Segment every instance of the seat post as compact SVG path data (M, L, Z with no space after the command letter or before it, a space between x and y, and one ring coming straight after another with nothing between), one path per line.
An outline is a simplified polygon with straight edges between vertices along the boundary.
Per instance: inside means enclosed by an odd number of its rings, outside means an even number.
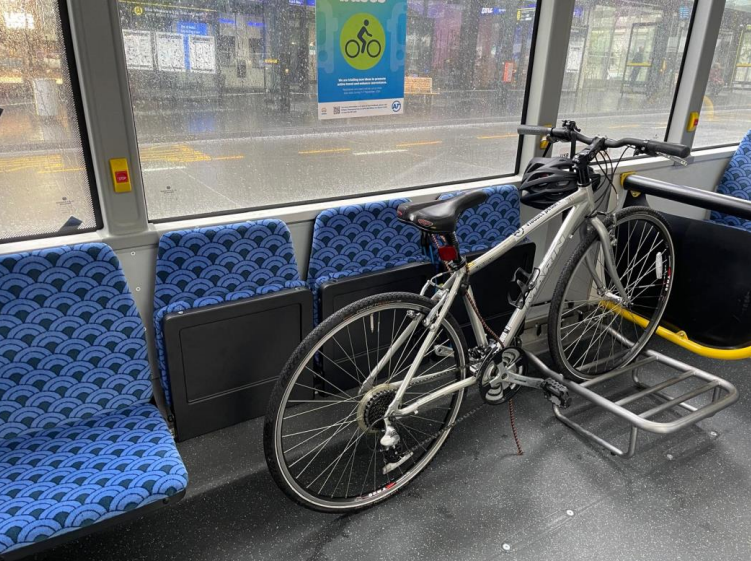
M455 232L450 233L445 235L445 237L447 244L443 246L438 246L437 239L434 235L434 239L438 250L439 256L450 268L457 269L464 265L464 261L461 255L460 247Z

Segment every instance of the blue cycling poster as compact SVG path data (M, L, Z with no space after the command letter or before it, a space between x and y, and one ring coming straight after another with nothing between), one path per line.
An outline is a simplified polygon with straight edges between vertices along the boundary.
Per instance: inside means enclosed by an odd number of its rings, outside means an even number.
M327 119L402 114L404 105L404 70L407 16L407 0L316 0L316 19L318 90L318 119Z

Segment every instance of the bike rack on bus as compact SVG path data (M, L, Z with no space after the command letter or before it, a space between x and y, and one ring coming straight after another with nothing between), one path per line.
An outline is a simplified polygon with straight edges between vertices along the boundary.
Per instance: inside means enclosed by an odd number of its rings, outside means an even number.
M628 445L624 449L585 428L571 418L592 408L586 407L565 414L559 405L553 405L554 414L561 422L619 457L630 458L635 454L639 430L665 435L679 431L712 416L736 402L740 395L733 384L715 375L652 350L645 350L629 365L581 383L574 382L552 370L533 354L526 352L530 361L545 375L564 385L571 393L582 398L631 424ZM621 183L631 197L626 204L647 204L644 195L651 195L751 220L751 202L716 193L625 173ZM751 347L718 348L692 341L684 331L674 332L660 325L656 334L694 353L716 359L735 360L751 357ZM611 399L593 389L604 383L630 374L634 392L627 395L620 394ZM657 383L647 385L640 376L640 370L650 364L661 364L677 373ZM625 408L645 398L658 398L661 402L640 413ZM670 411L677 414L681 409L687 412L676 419L662 422L653 419L660 414ZM665 390L683 383L691 384L693 380L694 387L668 394ZM634 314L621 310L617 312L629 320L639 323L647 321ZM632 345L630 341L609 327L608 334L623 344ZM693 400L704 396L701 405Z
M572 414L564 414L559 405L553 405L554 414L562 422L583 436L602 446L615 455L627 459L632 457L636 451L637 439L640 430L665 435L673 433L714 415L737 401L739 394L734 385L721 378L652 350L645 350L633 363L582 383L577 383L552 370L536 356L527 352L528 359L544 374L564 385L572 393L628 422L631 426L628 446L625 451L611 442L587 429L571 418L577 414L584 413L586 408L579 409ZM614 400L595 392L591 388L630 373L636 392ZM656 362L678 371L676 375L653 385L646 384L639 378L639 369ZM651 396L660 398L663 402L638 414L624 407ZM692 380L699 380L701 384L676 396L667 395L664 390L680 383ZM689 412L672 421L660 422L651 419L659 414L679 407ZM688 402L711 391L710 401L702 405L693 405ZM626 345L633 343L609 328L610 335Z

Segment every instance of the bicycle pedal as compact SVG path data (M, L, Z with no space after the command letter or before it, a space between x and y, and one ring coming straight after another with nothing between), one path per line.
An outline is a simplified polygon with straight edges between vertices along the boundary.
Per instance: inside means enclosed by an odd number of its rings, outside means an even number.
M549 401L560 408L564 409L570 406L572 400L566 387L562 384L551 378L547 378L540 387L542 388L544 397Z

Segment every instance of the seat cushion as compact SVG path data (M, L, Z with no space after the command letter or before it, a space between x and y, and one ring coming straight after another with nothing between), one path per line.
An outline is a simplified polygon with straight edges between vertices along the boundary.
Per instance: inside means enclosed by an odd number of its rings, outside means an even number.
M188 298L217 297L226 299L227 295L244 291L256 291L263 286L299 280L299 273L289 230L284 222L276 219L216 226L197 229L167 232L160 239L157 258L154 309L158 310L174 301L184 301Z
M397 220L396 210L399 205L409 201L405 199L396 199L389 201L353 205L325 210L317 216L314 226L312 246L308 271L308 279L309 283L326 275L345 270L365 271L369 267L378 267L383 268L427 259L422 253L419 230Z
M307 279L314 296L314 322L318 324L318 292L322 283L332 279L352 276L417 262L427 262L428 258L422 251L419 231L416 227L400 222L397 217L397 207L409 199L394 199L394 200L344 206L325 210L318 215L315 221Z
M184 297L154 311L154 318L155 340L160 370L161 382L167 403L172 406L172 399L169 381L166 348L164 338L163 320L166 315L177 312L206 307L224 302L236 301L289 289L305 287L306 283L300 280L293 280L278 284L269 284L258 287L254 290L245 290L198 298Z
M89 418L76 425L43 430L36 434L0 441L0 553L70 532L181 493L187 487L187 473L167 426L154 405L146 404L123 409L116 413Z

